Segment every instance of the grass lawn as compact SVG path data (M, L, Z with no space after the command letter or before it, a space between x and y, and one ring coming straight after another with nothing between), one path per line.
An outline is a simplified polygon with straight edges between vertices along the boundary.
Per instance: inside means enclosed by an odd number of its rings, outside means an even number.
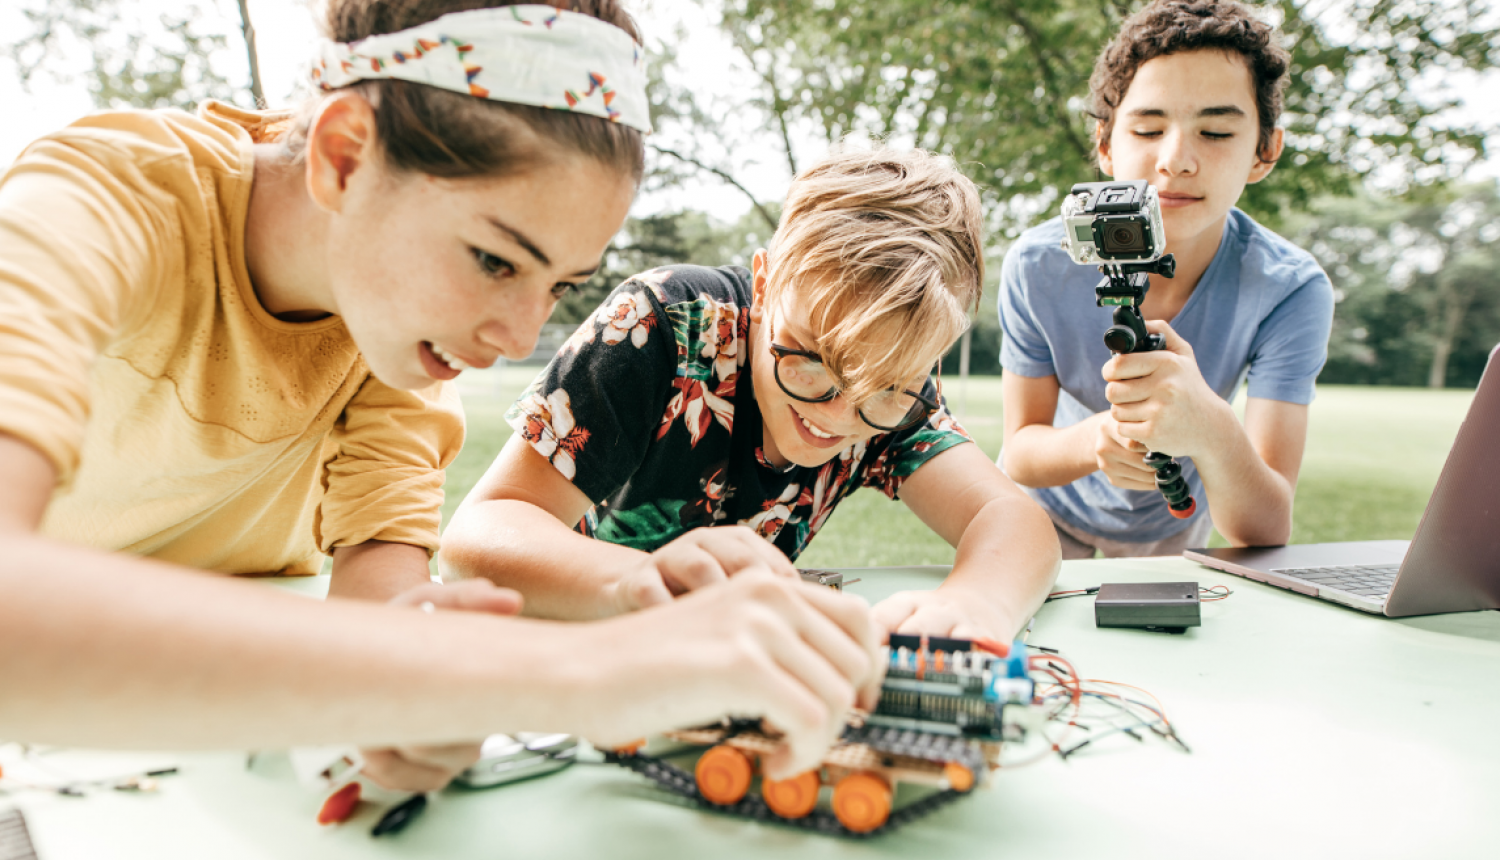
M1470 391L1322 385L1312 409L1310 433L1297 493L1292 543L1411 537L1474 392ZM846 500L798 563L804 566L860 566L951 563L954 551L924 527L903 505L867 489ZM502 418L504 411L535 374L537 368L511 367L466 373L461 383L469 427L465 448L449 470L444 521L489 464L511 433ZM944 389L964 425L988 456L997 456L1002 439L999 377L970 378L966 392L952 379ZM1214 545L1224 545L1216 533Z

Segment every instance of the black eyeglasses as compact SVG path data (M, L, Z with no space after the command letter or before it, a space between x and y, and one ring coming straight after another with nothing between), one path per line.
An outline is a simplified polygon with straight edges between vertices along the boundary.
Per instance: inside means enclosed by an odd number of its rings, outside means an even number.
M779 386L787 395L800 402L815 403L828 402L841 394L840 390L817 353L774 344L774 328L772 328L770 349L775 358L774 375ZM872 397L856 409L861 419L870 426L885 432L902 430L924 421L939 409L939 403L913 391L891 388ZM940 364L938 390L940 395Z

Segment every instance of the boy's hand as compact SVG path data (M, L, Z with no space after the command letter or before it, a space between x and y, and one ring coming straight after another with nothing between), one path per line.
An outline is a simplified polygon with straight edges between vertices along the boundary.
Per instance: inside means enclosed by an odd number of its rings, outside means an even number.
M795 568L781 551L750 529L742 526L720 526L693 529L650 555L615 584L615 603L621 614L671 602L676 597L723 581L750 568L766 570L777 576L796 580L800 578Z
M581 732L602 745L618 744L661 731L713 722L726 716L761 717L784 734L785 745L764 760L765 775L782 780L815 767L843 731L853 706L872 707L878 695L881 664L876 655L880 638L866 603L856 597L791 580L761 568L741 571L723 587L697 591L667 605L587 626L586 634L597 642L581 652L596 655L594 676L584 680L578 692L587 695L593 722Z
M1007 643L1014 637L1018 624L983 596L951 586L929 591L909 591L899 592L878 603L872 611L875 622L883 631L906 634L921 634L971 639L986 638Z
M366 762L361 773L383 787L405 792L429 792L439 790L480 757L481 742L387 748L362 748L360 752ZM389 601L389 605L422 608L429 603L434 610L484 612L497 615L517 615L522 607L522 595L510 589L496 587L489 580L468 580L449 585L431 583L411 588Z
M1154 471L1144 463L1144 456L1149 449L1141 443L1120 435L1119 424L1110 412L1098 414L1098 430L1095 448L1095 459L1099 469L1114 486L1134 490L1149 490L1155 488Z
M1230 407L1203 379L1190 345L1163 321L1146 321L1148 331L1164 335L1165 349L1157 351L1116 355L1104 365L1103 376L1108 382L1106 397L1113 405L1110 413L1118 423L1118 436L1142 443L1149 450L1176 456L1193 456L1211 448L1224 434L1224 419L1236 420Z

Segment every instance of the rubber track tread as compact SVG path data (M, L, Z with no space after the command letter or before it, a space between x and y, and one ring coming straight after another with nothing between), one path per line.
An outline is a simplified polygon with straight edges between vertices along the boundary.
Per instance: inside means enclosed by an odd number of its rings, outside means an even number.
M749 794L735 805L715 805L702 796L691 773L669 762L650 756L607 752L604 756L606 762L624 767L648 778L667 791L687 799L707 810L794 828L859 839L881 835L935 811L965 795L951 789L938 792L892 812L886 823L875 829L862 834L846 829L831 811L818 808L801 819L785 819L773 813L758 794Z

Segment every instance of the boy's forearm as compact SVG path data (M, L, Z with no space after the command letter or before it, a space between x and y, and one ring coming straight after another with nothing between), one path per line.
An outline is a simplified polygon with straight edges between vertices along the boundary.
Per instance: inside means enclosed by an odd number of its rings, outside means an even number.
M353 601L315 601L266 586L12 533L0 558L0 690L0 737L38 742L116 748L269 748L326 743L380 745L456 741L492 733L543 727L580 732L581 693L592 681L571 676L589 670L590 660L554 660L579 644L559 625L457 612L432 614Z
M1216 436L1220 442L1211 449L1192 457L1202 480L1215 527L1233 546L1272 546L1286 543L1291 534L1294 487L1283 476L1267 465L1255 449L1233 412L1225 409L1226 418Z
M979 595L1005 616L1009 636L1013 638L1043 603L1060 570L1060 549L1052 523L1045 513L1029 499L1008 497L990 501L972 519L958 545L953 568L939 590L961 590Z
M1065 486L1098 470L1094 444L1098 432L1097 419L1087 419L1066 428L1056 428L1048 424L1033 424L1018 429L1004 445L1003 466L1007 475L1019 485L1036 488Z
M456 513L445 534L438 564L445 577L482 577L520 592L524 597L523 614L533 617L578 620L606 618L624 612L616 588L625 572L646 562L648 553L583 536L537 506L516 499L493 499L466 504Z

